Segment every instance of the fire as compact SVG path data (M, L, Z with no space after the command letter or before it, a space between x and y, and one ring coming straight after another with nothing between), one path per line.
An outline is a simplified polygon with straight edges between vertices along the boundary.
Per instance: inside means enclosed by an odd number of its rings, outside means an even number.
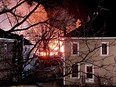
M60 51L64 53L64 46L61 46Z
M52 51L57 53L58 52L62 52L63 53L64 52L64 48L63 43L62 41L54 40L56 41L51 41L49 44L49 46Z
M62 55L64 52L64 48L63 41L53 40L55 41L50 41L49 46L49 52L46 52L42 51L44 52L40 52L38 53L42 56L62 56Z

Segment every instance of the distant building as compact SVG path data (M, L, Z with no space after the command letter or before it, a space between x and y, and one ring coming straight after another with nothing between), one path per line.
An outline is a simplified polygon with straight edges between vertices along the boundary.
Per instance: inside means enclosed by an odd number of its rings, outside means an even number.
M32 44L27 44L29 45L24 45L23 48L23 60L24 62L28 60L29 61L24 64L24 71L27 71L33 69L37 58L35 57L34 56L33 52L31 50L33 49L34 45ZM27 63L29 62L30 60L30 63Z
M13 74L13 66L14 66L16 62L14 61L18 59L18 54L16 53L19 53L15 51L17 50L16 47L16 40L14 39L12 39L0 38L0 80L3 80L7 78L7 76L11 74L12 72Z
M23 38L23 36L20 36L16 34L10 33L5 32L7 31L0 30L0 81L9 80L7 81L12 81L15 76L15 80L17 75L21 75L21 74L23 67L23 46L28 45L32 45L28 40Z

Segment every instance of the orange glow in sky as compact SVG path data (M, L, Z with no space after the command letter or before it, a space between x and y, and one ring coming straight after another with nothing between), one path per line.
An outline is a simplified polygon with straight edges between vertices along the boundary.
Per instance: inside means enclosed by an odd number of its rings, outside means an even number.
M41 5L35 10L34 14L33 12L32 14L29 18L29 19L32 24L40 22L42 22L48 19L47 13L42 5Z

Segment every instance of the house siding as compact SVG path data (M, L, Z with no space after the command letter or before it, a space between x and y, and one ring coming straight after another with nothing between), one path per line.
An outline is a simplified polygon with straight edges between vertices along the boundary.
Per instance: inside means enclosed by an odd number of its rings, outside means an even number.
M21 42L16 41L18 40L12 39L0 38L0 80L6 80L14 78L12 77L14 72L16 71L16 68L15 66L18 64L18 61L21 56L21 52L20 51L22 50L19 50L20 46L19 47L20 43ZM15 68L13 68L14 66Z
M85 70L85 65L88 64L93 64L94 66L94 82L88 82L87 84L97 84L98 86L99 80L99 79L101 80L100 84L110 85L108 84L112 83L115 84L116 82L116 77L115 79L116 73L115 75L116 70L116 66L115 62L116 56L116 41L114 37L112 38L108 38L104 37L106 38L83 38L85 39L81 38L66 38L65 41L65 67L64 71L66 75L71 69L71 65L74 63L80 63L80 71L81 69L80 74L81 72L80 77L79 79L72 79L70 78L70 74L64 77L65 79L65 85L72 85L77 84L78 86L78 84L82 85L86 84ZM107 42L109 43L108 47L109 45L108 52L109 50L109 55L105 56L101 56L100 53L101 43L103 42ZM74 42L78 42L79 44L79 55L73 56L71 54L71 43ZM106 78L111 78L111 80L107 81L106 82ZM100 77L106 77L102 78L97 78L97 77L101 76Z

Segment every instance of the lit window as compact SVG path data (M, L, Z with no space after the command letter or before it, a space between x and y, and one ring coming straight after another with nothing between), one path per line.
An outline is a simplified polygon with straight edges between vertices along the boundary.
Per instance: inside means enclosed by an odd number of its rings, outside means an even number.
M86 82L94 82L94 66L92 64L88 64L85 66L86 78Z
M80 65L78 64L73 64L72 67L71 74L71 78L75 78L78 79L80 75L79 76L80 72Z
M101 53L100 51L102 57L103 56L107 56L109 53L109 48L108 44L109 46L108 42L102 42L101 47Z
M73 42L72 45L72 55L78 55L79 53L79 43L75 42Z

